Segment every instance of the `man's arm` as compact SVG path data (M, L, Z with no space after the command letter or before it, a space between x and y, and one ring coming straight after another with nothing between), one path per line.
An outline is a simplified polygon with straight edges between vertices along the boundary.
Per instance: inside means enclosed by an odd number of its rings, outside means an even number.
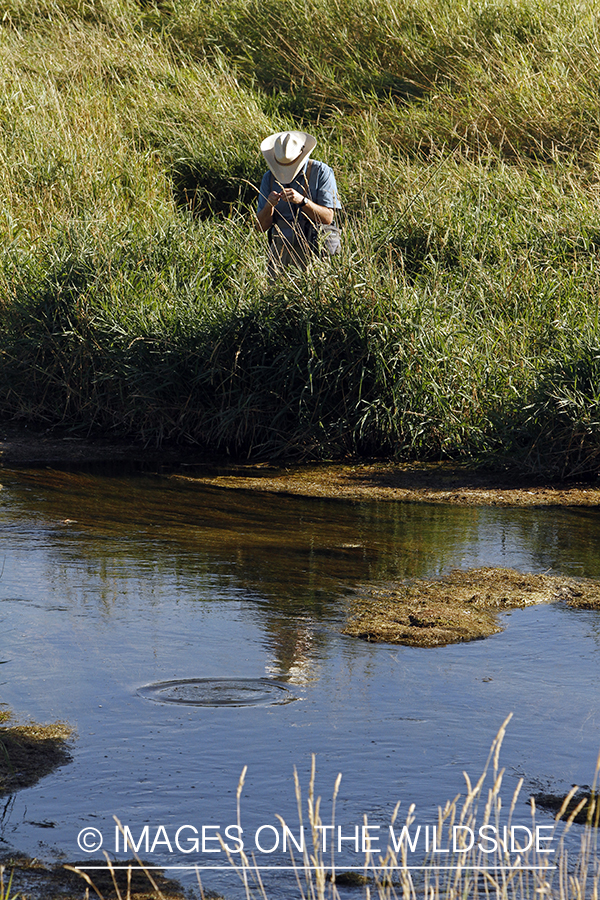
M255 229L260 232L266 232L271 228L273 221L273 215L274 209L282 198L282 194L276 191L271 191L268 196L265 205L257 214L257 218L255 224Z
M272 226L274 209L281 200L301 207L301 211L315 224L331 224L334 217L334 209L320 205L311 200L292 188L285 188L280 192L273 191L269 194L265 206L258 212L255 227L258 232L267 232Z
M331 224L334 217L334 209L320 205L307 198L302 194L292 188L284 188L279 198L297 206L301 206L301 210L310 220L316 224Z
M317 204L313 201L308 199L301 209L315 224L323 224L328 225L333 222L334 214L334 210L331 208Z

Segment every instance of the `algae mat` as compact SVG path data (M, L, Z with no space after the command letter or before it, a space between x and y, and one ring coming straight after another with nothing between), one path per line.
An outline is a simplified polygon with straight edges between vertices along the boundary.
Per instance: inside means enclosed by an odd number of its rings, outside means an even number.
M148 863L135 859L120 861L118 866L108 865L106 859L87 859L67 865L59 863L50 866L37 858L10 854L0 859L0 879L3 874L5 886L11 882L11 892L7 896L16 900L83 900L83 898L100 897L104 900L182 900L188 900L189 896L177 881L166 877L163 871ZM0 880L0 898L4 897ZM85 869L92 870L89 876Z
M73 734L71 727L64 723L57 723L46 725L31 722L27 724L3 725L0 729L0 797L35 784L46 775L72 760L66 742ZM7 722L10 718L10 714L3 711L0 715L0 722Z
M357 592L352 603L349 621L342 633L370 641L392 643L423 647L433 647L453 643L482 639L503 630L498 620L498 613L535 604L563 601L570 607L586 609L600 609L600 585L597 581L539 574L523 574L512 569L493 567L480 567L465 571L455 570L443 579L420 579L394 587L365 589Z

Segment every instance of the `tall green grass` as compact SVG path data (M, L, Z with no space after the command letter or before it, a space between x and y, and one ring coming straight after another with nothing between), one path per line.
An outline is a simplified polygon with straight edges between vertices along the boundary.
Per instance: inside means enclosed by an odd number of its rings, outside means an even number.
M595 4L481 1L295 0L283 5L253 0L34 0L0 0L0 299L0 413L93 434L97 429L153 445L186 441L207 450L233 454L329 458L352 454L434 459L455 458L555 476L595 472L599 456L598 373L598 74ZM344 253L329 266L269 284L264 273L265 241L252 230L253 211L262 170L259 142L270 131L303 127L318 136L317 156L333 164L343 200Z

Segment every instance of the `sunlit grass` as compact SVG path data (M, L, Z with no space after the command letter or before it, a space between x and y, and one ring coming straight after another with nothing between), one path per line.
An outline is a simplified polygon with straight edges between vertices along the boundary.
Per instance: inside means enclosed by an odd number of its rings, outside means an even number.
M5 872L6 870L4 866L0 865L0 900L19 900L19 893L12 893L13 872L5 877Z
M415 804L397 804L391 819L394 836L383 851L368 845L362 863L353 869L362 877L347 878L348 870L334 850L323 852L324 826L336 826L336 804L344 778L338 774L333 790L331 819L325 822L321 812L321 799L316 792L316 770L314 757L308 792L304 799L297 774L295 782L299 826L306 823L309 836L300 855L291 852L297 885L297 896L305 900L340 900L338 885L350 883L358 894L357 885L364 884L363 898L383 900L474 900L485 897L497 900L524 900L542 897L569 900L598 896L600 881L597 838L599 812L596 801L597 768L589 802L582 800L575 807L571 802L576 793L576 787L566 796L556 816L554 828L550 828L546 819L538 820L534 798L530 798L527 827L535 834L536 825L543 825L540 833L552 841L540 841L540 853L535 848L522 850L519 843L504 842L504 826L510 837L512 825L522 835L524 820L517 814L524 781L520 778L507 804L503 796L504 768L500 768L500 750L511 715L504 722L493 742L483 771L475 782L465 772L466 791L438 807L435 825L437 854L433 849L421 859L412 856L410 841L415 845L418 815ZM257 863L242 852L229 858L245 888L248 900L257 896L268 900ZM576 817L587 802L587 823L581 832L579 853L574 860L569 854L568 837ZM240 796L244 773L238 788L238 821ZM401 837L404 826L408 831L408 840ZM477 837L470 848L470 833ZM544 847L554 849L552 854L543 852ZM291 833L298 834L298 826L294 825ZM488 839L491 834L499 838L493 842ZM364 826L375 824L365 819Z
M222 453L327 458L353 454L462 459L557 476L593 472L599 455L596 377L598 310L598 120L596 22L593 5L498 2L355 0L293 2L284 6L253 0L143 3L132 0L2 0L0 39L0 291L2 304L0 406L5 415L92 432L98 428L147 443L188 442ZM253 209L264 164L257 147L264 134L286 127L305 128L318 136L317 155L334 166L344 205L342 256L326 269L267 285L264 266L265 241L252 232Z

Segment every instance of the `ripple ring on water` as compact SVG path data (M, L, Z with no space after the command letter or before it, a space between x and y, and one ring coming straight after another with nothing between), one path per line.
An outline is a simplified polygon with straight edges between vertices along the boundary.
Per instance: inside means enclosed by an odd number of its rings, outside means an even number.
M137 692L141 696L156 702L207 707L238 707L283 705L296 699L285 685L265 678L214 678L181 679L154 683L140 687Z

